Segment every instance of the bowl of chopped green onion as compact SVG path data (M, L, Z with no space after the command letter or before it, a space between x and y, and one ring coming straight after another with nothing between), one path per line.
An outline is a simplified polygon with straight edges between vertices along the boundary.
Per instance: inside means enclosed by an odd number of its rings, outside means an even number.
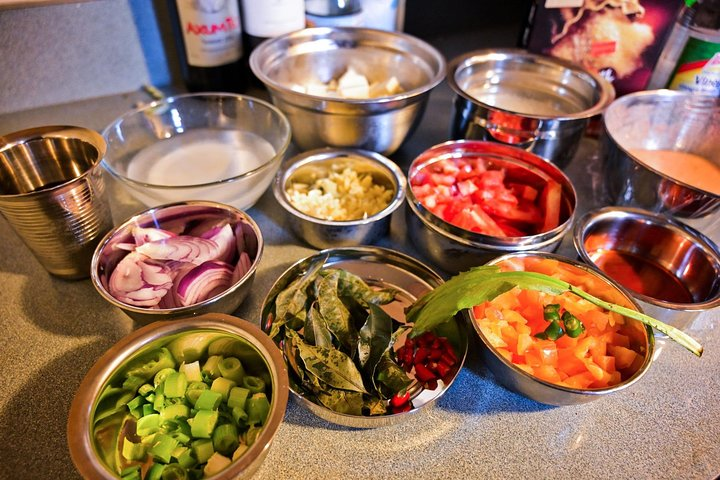
M85 479L112 479L135 480L175 478L211 478L215 479L248 478L257 470L265 457L285 412L289 392L287 371L280 352L272 341L255 325L235 317L215 313L169 322L157 322L134 331L109 349L90 369L81 383L71 405L67 431L70 453L77 470Z

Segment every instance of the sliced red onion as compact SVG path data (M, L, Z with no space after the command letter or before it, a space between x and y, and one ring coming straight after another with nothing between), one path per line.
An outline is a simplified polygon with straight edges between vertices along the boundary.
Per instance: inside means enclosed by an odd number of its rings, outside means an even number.
M141 245L136 248L136 252L147 256L156 260L174 260L191 262L197 265L216 259L221 249L215 241L203 238L181 235L160 240L148 242Z
M242 252L236 265L233 271L233 279L232 277L233 284L242 278L251 269L252 263L249 256L246 252Z
M175 233L163 229L148 227L135 227L132 232L137 246L143 245L144 243L161 240L177 236Z
M175 261L171 261L166 263L170 271L170 274L173 279L173 285L169 292L164 296L158 305L159 308L175 308L184 306L178 297L177 293L177 289L180 282L185 275L192 270L197 267L195 264L189 262Z
M238 253L242 253L242 252L246 251L246 247L242 225L244 224L240 221L235 227L236 248Z
M224 262L212 261L208 261L196 267L187 273L177 284L177 295L183 305L191 305L205 300L219 292L227 289L233 284L232 280L233 270L231 266Z
M241 222L237 225L241 228L244 245L243 251L246 251L251 259L253 259L257 256L258 248L258 242L257 235L249 224ZM239 232L236 231L236 237L239 236Z
M235 258L237 250L235 236L232 228L228 223L223 225L214 227L201 236L204 238L214 241L219 246L219 251L218 256L212 260L222 261L230 264Z
M137 244L129 242L124 242L126 243L118 243L113 245L113 249L118 250L130 251L131 252L135 250Z
M147 257L136 252L131 252L120 261L111 274L108 286L110 295L123 302L140 307L155 307L173 286L172 277L167 266L151 261Z

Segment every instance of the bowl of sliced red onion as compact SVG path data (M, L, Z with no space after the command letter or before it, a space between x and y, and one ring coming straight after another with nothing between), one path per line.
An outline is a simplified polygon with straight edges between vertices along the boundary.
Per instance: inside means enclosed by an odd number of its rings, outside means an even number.
M103 298L121 309L135 321L144 325L153 321L187 317L211 312L220 313L232 313L240 306L250 290L263 249L263 239L259 228L248 214L228 205L206 201L189 201L164 205L146 210L130 218L106 235L95 250L91 265L91 276L94 286Z

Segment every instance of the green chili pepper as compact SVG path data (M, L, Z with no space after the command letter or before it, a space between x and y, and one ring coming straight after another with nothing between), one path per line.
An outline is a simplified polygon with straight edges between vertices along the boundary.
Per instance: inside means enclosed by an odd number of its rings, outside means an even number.
M558 304L549 304L543 307L544 320L549 321L553 321L557 322L560 321L560 313L559 315L560 305Z
M562 316L562 320L565 327L565 331L570 338L575 338L585 331L585 327L579 319L573 315L569 311L565 311Z
M564 335L563 329L558 321L552 320L544 332L541 332L535 335L536 338L543 339L556 340Z

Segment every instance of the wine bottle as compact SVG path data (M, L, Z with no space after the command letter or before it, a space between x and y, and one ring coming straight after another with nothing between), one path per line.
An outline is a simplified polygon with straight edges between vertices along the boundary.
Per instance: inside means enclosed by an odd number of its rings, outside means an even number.
M243 59L242 24L238 0L169 0L168 5L173 21L173 28L179 52L179 61L183 78L187 88L191 92L206 91L243 92L246 87Z
M264 40L305 28L305 11L304 0L242 0L242 10L244 35L248 49L248 54L260 43Z

